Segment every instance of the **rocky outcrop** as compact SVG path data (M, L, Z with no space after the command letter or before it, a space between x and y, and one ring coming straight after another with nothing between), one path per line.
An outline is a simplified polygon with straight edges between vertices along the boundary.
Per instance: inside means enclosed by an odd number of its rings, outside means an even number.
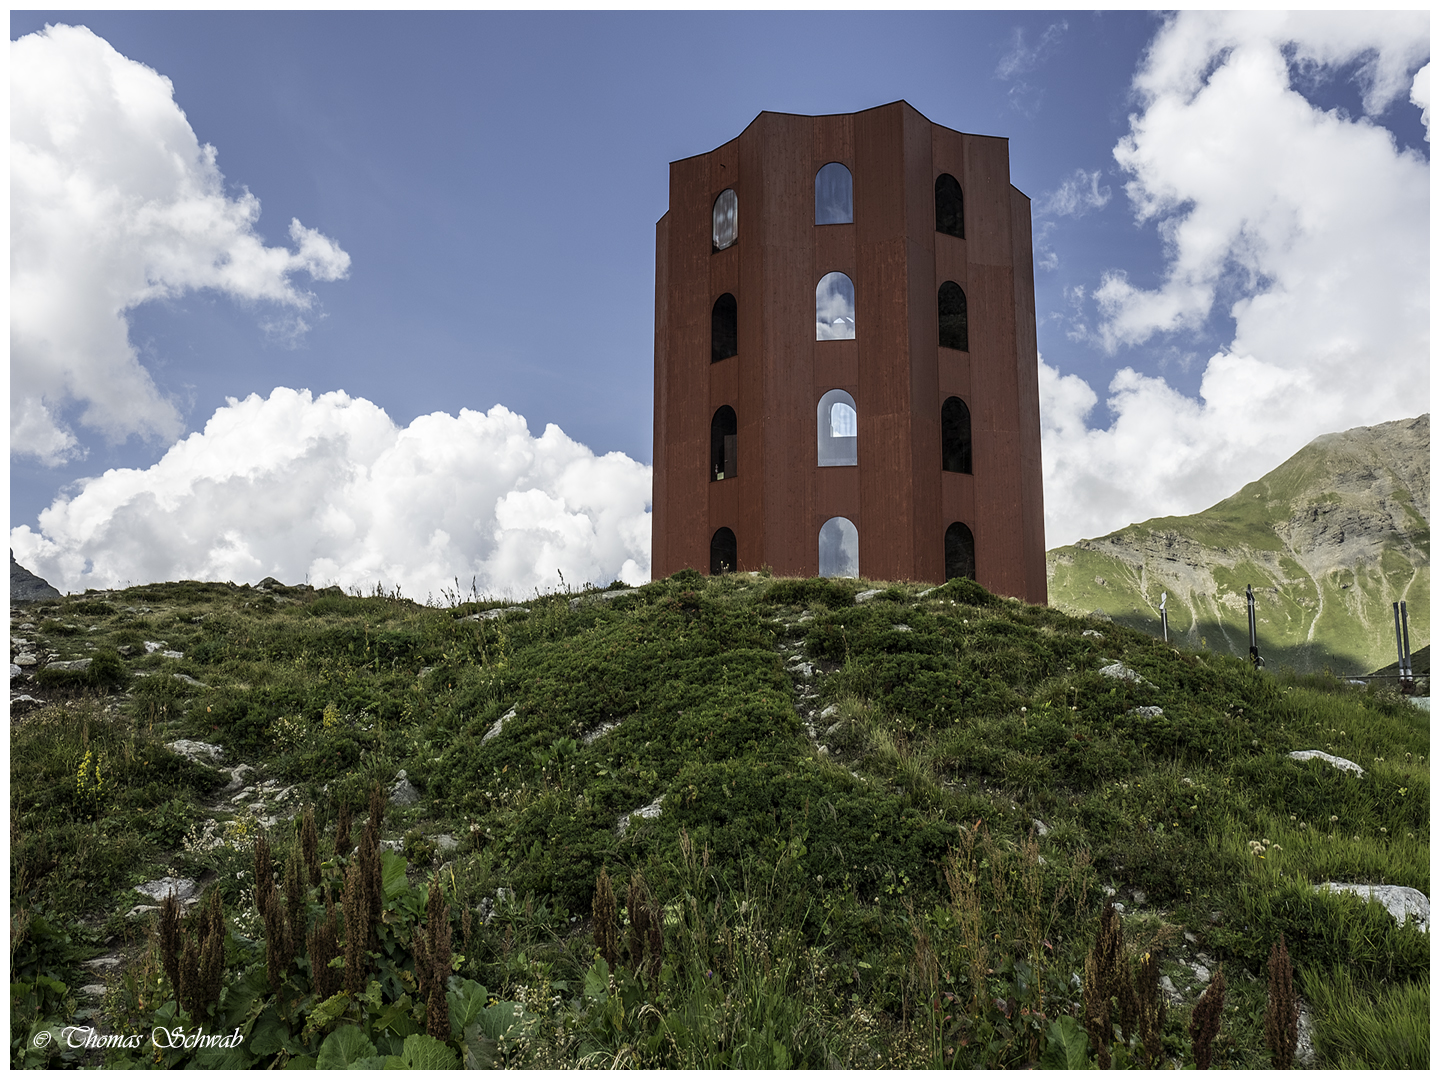
M27 602L38 600L59 598L63 595L47 582L16 562L12 549L10 556L10 586L12 602Z

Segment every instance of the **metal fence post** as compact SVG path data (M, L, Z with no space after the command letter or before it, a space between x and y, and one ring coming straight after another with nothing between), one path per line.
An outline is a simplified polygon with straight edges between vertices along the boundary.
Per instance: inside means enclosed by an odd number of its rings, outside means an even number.
M1255 600L1252 586L1247 584L1246 594L1250 644L1249 651L1251 660L1255 667L1259 668L1264 666L1264 661L1258 651L1255 605Z
M1162 640L1168 644L1168 617L1166 607L1166 602L1168 597L1167 593L1162 591L1160 607L1160 611L1162 631Z

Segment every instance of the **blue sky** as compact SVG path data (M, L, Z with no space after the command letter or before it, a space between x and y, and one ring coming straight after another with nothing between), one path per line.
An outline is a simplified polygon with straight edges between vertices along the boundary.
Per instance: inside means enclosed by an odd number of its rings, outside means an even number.
M1012 182L1034 200L1050 546L1150 516L1208 506L1324 431L1428 410L1428 327L1428 244L1402 256L1407 286L1376 291L1409 313L1361 317L1310 349L1350 363L1396 362L1413 377L1409 394L1326 395L1325 365L1288 355L1275 309L1303 293L1314 255L1345 235L1332 206L1352 191L1395 189L1383 220L1367 222L1379 258L1406 232L1428 236L1428 132L1412 77L1429 60L1427 16L1303 23L1131 13L202 13L11 12L12 44L52 23L86 28L99 39L32 37L34 64L12 63L12 139L46 144L51 160L12 164L12 306L11 546L64 588L183 576L398 581L416 595L458 576L499 592L648 572L645 502L652 448L654 222L666 211L669 161L714 149L764 111L845 113L904 98L937 124L1010 138ZM149 92L99 94L84 72L103 67L128 87L138 64L170 80L176 106L223 178L205 205L232 231L182 252L126 219L111 233L103 204L55 201L53 175L152 178L156 149L183 135ZM101 341L118 308L139 375L107 391L116 339L60 380L53 343L85 321L65 274L106 275L91 282L96 332L68 349ZM86 150L48 138L77 115L110 132L115 99L134 112L133 145ZM1237 392L1225 379L1265 386L1237 448L1215 414ZM1189 146L1214 144L1250 182L1242 193L1182 160ZM1337 155L1360 162L1332 181L1295 184L1292 162ZM45 266L33 288L55 296L53 333L22 294L26 254ZM1119 477L1114 464L1169 441L1175 468ZM1314 395L1302 415L1275 422L1263 394ZM244 445L267 431L281 460L246 462ZM213 262L218 242L234 273L189 266L195 250ZM489 477L459 511L454 492L478 471ZM260 204L258 219L234 221L246 192ZM288 503L310 483L322 507ZM438 477L432 502L416 493L427 473ZM48 49L74 65L60 76ZM241 462L222 475L204 461ZM349 495L323 492L327 474ZM1302 303L1287 318L1314 322Z

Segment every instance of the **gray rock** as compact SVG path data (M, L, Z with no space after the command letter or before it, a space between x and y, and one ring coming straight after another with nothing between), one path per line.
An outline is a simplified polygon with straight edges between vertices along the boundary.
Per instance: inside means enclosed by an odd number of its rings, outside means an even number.
M43 706L45 702L26 694L20 694L11 698L10 705L12 715L18 712L31 710Z
M635 594L640 590L633 588L625 588L621 589L615 589L596 594L589 594L572 598L569 603L570 610L574 611L579 609L582 605L593 603L607 603L614 599Z
M1132 890L1132 895L1134 900L1137 905L1143 905L1146 901L1147 895L1145 891L1137 888Z
M172 659L183 659L183 652L172 650L161 650L161 657Z
M160 910L159 906L155 905L140 904L135 906L127 913L126 918L131 919L137 918L146 914Z
M898 632L912 632L912 628L910 626L903 624L892 624L892 630Z
M198 897L199 890L196 882L190 879L166 877L135 886L134 890L156 901L161 901L167 896L173 894L177 900L183 901Z
M1364 772L1362 767L1348 759L1340 758L1319 750L1292 751L1288 756L1296 761L1304 761L1312 759L1319 759L1328 763L1341 770L1355 773L1363 778Z
M593 731L582 736L582 740L585 745L589 745L604 735L618 726L617 722L611 721L603 723Z
M863 591L857 594L855 598L855 603L863 603L881 594L885 590L877 589L873 589Z
M35 666L39 662L38 658L34 653L28 652L21 652L14 657L13 664L22 667L26 667Z
M1297 1027L1297 1045L1295 1055L1295 1062L1306 1069L1315 1067L1317 1060L1314 1044L1314 1030L1313 1021L1307 1003L1302 999L1298 999L1299 1015Z
M921 591L916 594L917 598L922 598L935 591L940 586L933 586Z
M1044 838L1050 833L1051 828L1038 818L1034 818L1032 823L1039 837Z
M831 704L821 711L819 715L819 719L828 719L839 714L838 705Z
M91 663L90 657L68 661L52 661L46 665L46 670L81 672L87 670Z
M621 815L617 823L617 834L623 838L628 828L630 818L636 816L647 819L659 817L662 811L661 804L664 796L659 796L651 803L627 814Z
M1393 885L1365 885L1328 882L1315 887L1317 891L1350 892L1366 900L1381 903L1401 927L1409 920L1413 920L1416 928L1428 934L1430 907L1428 897L1417 889Z
M389 801L393 804L399 806L410 806L419 801L420 793L409 781L404 770L400 770L397 774L396 779L389 791Z
M143 643L146 653L150 654L165 648L169 643L162 641L157 642L153 641L144 641Z
M106 986L102 983L93 983L84 985L79 988L79 993L88 997L103 998L107 990Z
M164 745L175 753L192 761L199 761L201 757L209 758L213 761L218 761L224 757L224 751L220 746L199 741L186 739L180 739ZM248 769L250 766L239 766L240 769Z
M186 684L198 688L208 688L208 684L199 681L188 675L181 673L172 673L173 678Z
M499 735L503 729L504 724L509 720L515 717L517 711L516 707L513 707L495 722L482 738L482 745Z
M1129 710L1129 714L1144 717L1159 717L1164 715L1163 708L1158 706L1140 706Z
M461 621L487 621L502 618L511 614L529 614L530 608L518 606L492 609L462 617Z
M26 602L43 599L60 598L62 594L42 578L17 563L11 549L10 558L10 594L12 602Z
M1167 975L1160 978L1160 986L1170 1001L1177 1004L1181 1002L1182 998L1175 986L1171 978Z
M443 854L447 854L458 849L458 841L451 835L442 833L431 838L435 844L438 851Z
M11 662L9 674L11 679L19 678L23 676L22 668L17 664Z
M118 956L111 955L92 959L81 962L81 966L97 972L113 970L121 965L122 959Z
M1198 982L1208 983L1211 977L1211 971L1206 965L1198 961L1188 964L1194 972Z
M843 729L846 723L842 720L832 725L825 730L825 738L831 738Z
M1114 679L1141 683L1145 682L1139 674L1122 663L1116 662L1101 668L1099 673L1103 676Z
M1104 636L1102 632L1092 629L1086 629L1082 631L1082 636L1098 638L1103 638Z

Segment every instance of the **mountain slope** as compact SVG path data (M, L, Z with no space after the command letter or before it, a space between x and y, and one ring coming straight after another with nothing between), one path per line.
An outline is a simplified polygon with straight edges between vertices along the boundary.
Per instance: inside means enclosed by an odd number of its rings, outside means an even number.
M1103 611L1119 622L1158 636L1161 593L1167 593L1171 640L1242 655L1249 649L1244 588L1255 586L1260 650L1271 664L1289 664L1300 670L1369 671L1395 660L1392 601L1407 601L1412 651L1429 642L1429 415L1321 436L1268 474L1198 515L1157 518L1046 553L1050 604L1072 612Z

